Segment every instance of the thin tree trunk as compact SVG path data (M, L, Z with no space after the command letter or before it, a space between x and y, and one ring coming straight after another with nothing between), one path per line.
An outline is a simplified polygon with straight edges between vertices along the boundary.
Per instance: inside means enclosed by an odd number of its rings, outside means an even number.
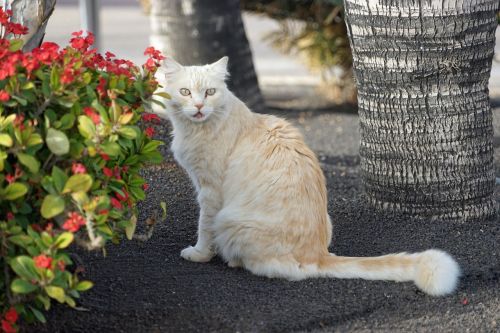
M13 21L22 24L28 28L28 34L24 36L23 35L24 43L23 51L29 51L41 44L45 35L45 31L48 20L52 13L56 4L56 0L4 0L0 1L0 5L4 5L5 9L11 9L13 13Z
M355 76L358 88L358 100L361 129L361 144L360 148L362 177L369 202L377 208L431 218L469 220L492 217L498 209L493 196L495 183L492 140L493 136L492 115L488 93L488 85L495 42L496 16L499 0L345 0L348 30L353 51Z
M197 0L183 0L177 1L151 0L151 20L152 30L151 43L167 56L171 56L184 65L208 64L215 61L226 55L229 57L229 69L230 73L229 88L251 108L255 111L263 111L264 104L254 69L251 50L244 29L238 0L219 0L215 1Z

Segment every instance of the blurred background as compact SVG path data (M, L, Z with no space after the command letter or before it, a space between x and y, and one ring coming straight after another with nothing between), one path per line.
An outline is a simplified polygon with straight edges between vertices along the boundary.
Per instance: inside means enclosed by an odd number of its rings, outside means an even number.
M262 94L267 105L276 108L293 108L324 109L334 105L355 102L356 98L351 68L351 56L342 14L342 0L305 0L300 1L284 0L240 0L245 33L251 50L250 54ZM187 9L185 1L125 0L58 0L55 10L48 23L45 40L65 45L69 39L69 32L84 29L90 10L85 11L85 6L95 2L97 10L93 16L97 19L99 47L101 51L110 51L121 57L140 63L145 60L143 50L150 45L163 49L167 56L174 54L179 57L174 51L184 44L196 48L221 48L218 44L210 45L209 36L196 36L183 39L186 31L182 31L175 19ZM490 83L491 96L495 99L500 98L500 42L496 42L497 59L494 63ZM204 1L209 4L206 15L218 15L224 19L221 11L235 10L216 6L229 1ZM196 62L196 58L190 57L194 50L186 49L180 55L179 62ZM166 37L169 27L177 34L177 40L170 35ZM205 54L198 58L200 62L212 55ZM216 19L205 18L209 24ZM497 30L497 40L500 40L500 30ZM233 80L238 77L233 72Z

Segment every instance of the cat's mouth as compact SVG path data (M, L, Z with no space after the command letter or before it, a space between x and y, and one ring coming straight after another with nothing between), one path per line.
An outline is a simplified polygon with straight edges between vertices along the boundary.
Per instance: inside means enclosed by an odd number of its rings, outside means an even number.
M199 110L194 116L193 114L193 118L200 119L204 118L205 115L201 112Z

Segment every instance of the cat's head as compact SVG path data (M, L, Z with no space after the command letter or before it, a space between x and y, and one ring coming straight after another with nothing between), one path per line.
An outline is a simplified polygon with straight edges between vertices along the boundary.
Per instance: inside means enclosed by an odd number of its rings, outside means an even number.
M164 62L162 70L165 74L166 80L166 90L172 98L168 102L173 117L183 117L195 123L201 123L207 121L212 117L219 112L223 112L226 101L226 96L228 92L225 80L228 75L227 67L228 57L224 57L214 63L201 66L183 66L171 58L167 58Z

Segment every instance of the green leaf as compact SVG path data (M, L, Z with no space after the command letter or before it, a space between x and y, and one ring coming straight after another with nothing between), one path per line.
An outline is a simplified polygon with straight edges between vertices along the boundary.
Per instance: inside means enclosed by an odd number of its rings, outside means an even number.
M5 133L1 133L0 136L0 145L2 145L6 147L11 147L13 145L13 141L9 134Z
M23 47L24 41L21 39L11 39L10 42L9 51L14 52L19 50Z
M56 195L48 194L44 199L42 203L41 209L41 213L44 218L51 218L58 215L64 211L65 207L65 203L64 199L60 196Z
M45 289L46 293L52 298L57 300L58 302L63 303L64 303L65 299L65 293L63 288L55 286L46 286Z
M74 201L78 203L78 204L82 206L88 203L89 199L87 194L85 192L81 191L77 192L73 192L71 195Z
M78 127L80 134L87 139L91 139L95 137L96 133L96 130L95 125L89 117L85 116L79 116L78 119L79 122Z
M42 136L37 133L35 133L31 135L27 141L26 145L29 147L32 146L43 143L43 141Z
M50 298L43 294L38 294L36 298L41 303L44 305L44 308L47 312L50 308L51 303Z
M76 305L76 303L72 297L68 296L66 296L65 299L65 301L69 306L74 308Z
M30 155L22 153L18 153L17 156L20 162L30 170L30 172L35 174L38 173L40 165L39 161L37 159Z
M28 102L25 98L19 97L21 96L12 95L11 97L15 100L20 104L23 106L25 106L29 103Z
M137 223L137 219L136 215L133 215L130 220L125 229L125 232L128 240L130 240L132 239L136 229Z
M29 306L30 309L34 315L37 319L39 321L42 323L46 324L46 319L42 312L35 308L31 306Z
M154 93L154 95L162 97L166 99L171 99L171 97L168 93L164 92L156 92L158 93Z
M57 66L52 66L52 68L50 76L50 88L51 86L52 90L56 90L59 88L60 84L60 83L59 79L60 75L57 69Z
M144 146L141 151L143 153L148 153L157 151L157 148L161 145L163 145L163 142L157 140L153 140L144 145Z
M31 81L29 81L25 83L22 87L23 90L29 90L35 88L35 84Z
M39 277L36 270L33 259L27 256L18 256L11 260L9 264L15 273L22 278L29 280L38 280Z
M51 128L49 128L47 132L46 141L48 147L53 154L58 155L63 155L68 153L70 146L68 138L64 132Z
M130 127L125 126L118 129L118 133L122 136L128 139L134 139L137 137L137 133L134 129Z
M76 285L75 289L78 291L85 291L93 287L93 283L90 281L88 281L84 280L86 281L81 281Z
M74 117L73 113L66 113L60 120L60 129L64 130L69 129L73 127L75 120L75 115Z
M8 156L6 152L0 150L0 171L3 171L4 167L4 160L7 159Z
M77 192L81 191L86 192L91 188L92 184L92 178L90 175L86 174L76 174L72 176L71 176L66 183L63 190L63 193L76 192Z
M59 168L55 165L52 170L52 179L54 183L56 189L59 193L62 192L64 186L68 178L66 174Z
M4 199L10 200L14 200L23 196L27 193L28 189L28 188L25 184L17 182L15 182L10 184L4 189L3 195Z
M22 235L9 236L8 240L13 243L24 248L26 248L30 243L31 245L32 241L31 237L22 234Z
M160 205L163 213L162 216L162 220L166 219L167 215L167 209L166 202L162 201L161 203L160 201Z
M74 237L73 233L69 232L64 232L58 236L55 242L55 246L60 249L63 249L67 247L73 242L74 238Z
M116 156L120 154L121 153L121 149L119 145L117 143L113 142L107 142L109 143L101 144L101 146L100 146L104 153L108 154L110 156Z
M15 293L20 294L24 294L29 293L35 291L38 287L22 279L17 278L12 281L11 286L11 290Z

